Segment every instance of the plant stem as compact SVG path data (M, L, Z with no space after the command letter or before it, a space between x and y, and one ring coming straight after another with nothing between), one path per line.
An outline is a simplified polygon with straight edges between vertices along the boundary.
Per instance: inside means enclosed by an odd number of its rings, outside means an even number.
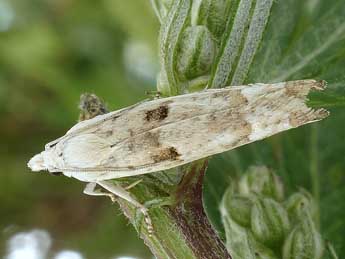
M179 173L183 175L182 179L178 186L170 193L174 201L173 205L167 206L162 206L150 209L150 215L153 223L154 231L154 235L149 235L144 225L141 233L141 237L152 252L157 258L196 259L196 258L211 259L222 259L231 258L223 244L214 231L209 222L203 209L202 200L202 185L204 176L207 166L207 160L202 160L181 168ZM157 198L157 194L161 194L170 187L161 182L157 183L151 179L151 183L146 179L144 184L141 184L133 190L132 194L140 200L149 200L153 198ZM132 223L135 221L135 211L132 206L123 200L118 200L119 203L124 213Z

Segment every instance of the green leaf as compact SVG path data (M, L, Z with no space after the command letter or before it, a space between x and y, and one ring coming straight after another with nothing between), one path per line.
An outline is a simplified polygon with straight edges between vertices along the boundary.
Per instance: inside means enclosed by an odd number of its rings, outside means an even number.
M297 191L300 186L311 192L316 200L318 208L317 215L320 222L320 229L322 236L332 242L338 254L345 254L345 202L345 192L343 186L345 182L345 154L344 150L345 130L345 113L343 109L345 102L345 2L341 0L310 0L306 1L294 0L274 1L274 3L268 16L263 15L263 19L267 18L268 22L265 30L257 28L255 32L263 31L263 37L253 37L253 46L260 46L251 48L249 52L245 51L246 42L249 38L231 43L231 36L227 41L227 45L223 45L223 51L227 56L218 55L218 68L214 70L213 77L214 86L232 83L254 83L261 82L265 83L308 78L323 79L328 82L328 89L321 94L311 93L309 102L311 106L328 108L331 112L330 117L322 122L289 131L259 142L248 145L217 156L212 159L205 179L204 202L209 218L222 237L224 237L224 230L221 222L218 207L226 187L252 165L265 165L275 170L282 177L287 195ZM244 14L247 22L239 23L248 25L253 19L253 11ZM231 6L237 10L233 17L239 16L240 7L249 1L242 0L238 6ZM226 66L226 76L218 76L221 70L219 66L223 62ZM242 39L244 34L249 32L238 29L236 39ZM233 28L236 24L236 18L232 23ZM229 65L233 67L229 73ZM255 1L257 5L261 1Z

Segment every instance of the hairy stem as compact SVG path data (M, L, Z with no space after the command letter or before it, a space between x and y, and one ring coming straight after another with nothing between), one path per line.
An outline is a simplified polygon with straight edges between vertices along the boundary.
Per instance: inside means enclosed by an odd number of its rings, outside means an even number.
M207 160L202 160L189 165L169 173L176 174L181 174L182 178L176 188L160 181L149 176L145 176L144 183L135 188L132 193L137 199L146 201L152 199L157 199L158 196L164 194L169 188L173 190L170 193L174 204L167 206L160 206L150 209L150 215L153 223L154 231L154 235L150 235L142 225L141 237L152 252L157 258L187 258L220 259L231 258L225 247L212 228L207 218L203 208L202 199L202 187L203 179L207 166ZM121 208L130 221L134 223L136 214L134 208L129 204L122 200L118 200Z

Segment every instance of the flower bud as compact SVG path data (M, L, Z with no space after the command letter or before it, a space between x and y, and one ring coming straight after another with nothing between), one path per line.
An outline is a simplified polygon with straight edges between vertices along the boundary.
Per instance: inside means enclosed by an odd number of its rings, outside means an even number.
M252 209L251 214L251 229L254 235L258 241L266 245L271 248L275 248L280 247L283 243L284 239L287 234L289 230L290 226L289 220L287 212L284 207L274 200L269 198L259 198L255 203Z
M251 193L255 193L272 198L278 201L282 201L284 197L284 193L283 186L278 176L264 166L253 166L248 169L246 173L241 179L239 183L239 192L246 195Z
M285 205L286 208L290 217L294 220L304 219L304 218L307 212L311 216L315 223L315 220L317 212L317 208L314 200L310 193L303 189L300 190L300 191L291 195L288 199Z
M260 244L256 242L255 249L255 254L254 252L255 257L253 258L258 259L278 259L278 258L273 252L273 251Z
M215 38L220 39L224 32L230 13L231 1L225 0L209 0L207 1L193 1L191 16L191 21L192 25L206 25L207 27Z
M253 204L252 200L249 197L237 195L229 195L229 193L224 194L223 203L224 208L228 210L228 213L231 218L239 224L246 227L250 227L251 213L251 211Z
M302 259L321 259L323 255L324 249L324 243L320 235L317 231L315 227L314 223L310 215L307 214L306 216L299 225L295 227L289 235L284 244L283 251L283 259L293 259L297 258Z
M222 213L223 215L222 220L223 218L223 223L225 228L226 236L226 247L233 259L278 259L271 250L265 247L256 241L251 232L247 228L243 227L238 224L228 215Z
M179 47L177 59L177 73L179 77L182 81L190 80L209 73L215 57L215 45L211 35L209 31L206 26L193 26L185 29L179 44Z

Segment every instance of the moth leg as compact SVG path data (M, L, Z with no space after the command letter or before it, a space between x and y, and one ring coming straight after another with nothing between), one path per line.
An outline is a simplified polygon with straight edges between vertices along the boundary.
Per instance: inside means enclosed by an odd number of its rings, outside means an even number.
M157 198L152 200L150 200L144 203L145 208L149 209L164 206L169 206L173 205L175 200L171 197L165 197L161 198ZM137 209L134 218L135 226L140 226L143 219L143 213L142 213L138 210ZM136 227L139 234L140 236L140 229L137 227Z
M140 179L136 181L129 185L125 187L123 187L127 190L129 190L137 185L143 181L143 179Z
M148 209L131 196L129 192L124 188L120 186L107 181L100 181L96 183L98 184L113 194L127 201L133 205L143 214L145 222L147 226L148 231L150 235L153 233L153 228L151 220L148 213Z
M153 90L148 90L144 92L146 93L145 94L149 96L150 99L160 99L162 96L161 92Z
M108 197L113 201L111 202L115 202L116 198L116 196L114 194L106 192L104 192L98 189L96 189L97 184L93 182L92 183L88 183L85 188L83 192L85 194L92 196L106 196Z

